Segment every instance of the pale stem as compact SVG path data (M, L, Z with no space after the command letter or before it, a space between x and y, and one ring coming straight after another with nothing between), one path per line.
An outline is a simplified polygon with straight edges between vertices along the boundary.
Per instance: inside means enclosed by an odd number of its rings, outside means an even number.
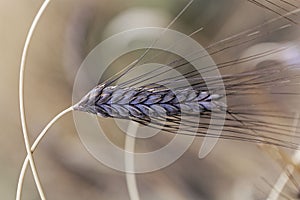
M134 164L134 160L135 140L135 136L138 128L138 124L136 122L130 121L128 127L125 140L124 152L125 154L125 161L126 181L129 194L131 200L138 200L140 199L136 181L135 169Z
M26 59L28 49L33 33L40 18L50 1L51 0L45 0L35 17L32 23L26 38L22 54L21 62L20 67L19 88L19 101L20 113L22 129L23 136L28 158L29 160L35 182L40 196L42 200L46 199L42 188L36 168L35 164L30 148L29 136L28 136L25 117L24 104L24 75Z
M287 169L292 174L294 170L294 166L290 164L288 164L281 173L274 186L268 196L267 200L276 200L279 198L281 190L282 192L284 188L289 179L288 175L286 173ZM292 157L292 162L293 160L294 164L299 164L300 162L300 151L296 149ZM299 113L296 113L293 125L295 128L293 131L293 133L295 133L297 128L296 128L298 123L299 117Z
M70 107L60 113L53 118L42 131L38 136L34 142L31 148L31 153L33 153L42 139L45 135L46 133L53 124L64 115L69 112L73 110L73 109L74 108ZM20 200L21 198L21 196L23 185L25 173L28 165L29 159L29 155L27 155L23 163L23 165L20 173L18 182L17 191L16 200Z

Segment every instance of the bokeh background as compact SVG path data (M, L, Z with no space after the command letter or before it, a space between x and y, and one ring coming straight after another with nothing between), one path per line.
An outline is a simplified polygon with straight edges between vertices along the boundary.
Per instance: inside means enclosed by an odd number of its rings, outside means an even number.
M25 75L25 109L31 142L52 117L72 104L73 82L78 68L85 57L92 48L106 38L121 31L135 27L154 26L165 27L178 13L186 5L187 1L179 0L152 1L148 0L90 0L86 1L74 0L51 1L36 29L29 49ZM198 199L209 200L241 200L264 199L271 189L269 184L274 183L281 169L274 159L255 145L229 141L221 141L210 155L201 161L197 156L201 139L198 139L180 159L170 166L156 172L138 175L137 180L142 200L170 200ZM54 125L44 139L34 155L43 186L48 199L101 199L124 200L129 199L124 174L106 167L93 158L81 143L74 126L72 115L68 114ZM18 83L21 55L27 32L34 17L42 2L33 0L17 1L0 0L0 64L1 68L0 79L1 105L0 124L1 128L0 137L0 199L14 199L20 169L26 154L20 125L18 101ZM193 4L171 28L189 34L201 26L205 29L193 37L204 46L264 22L276 15L246 1L240 0L215 0L207 1L196 0ZM34 183L31 172L27 170L23 195L23 199L39 199ZM297 29L286 35L276 35L269 39L276 42L297 42ZM226 56L233 59L241 55L249 48L244 46L235 49ZM124 136L112 130L114 141L121 146L124 142ZM289 192L292 197L296 197L297 189L291 186ZM223 57L215 57L216 62L220 62ZM153 141L149 144L149 148L156 145ZM254 41L250 46L264 41Z

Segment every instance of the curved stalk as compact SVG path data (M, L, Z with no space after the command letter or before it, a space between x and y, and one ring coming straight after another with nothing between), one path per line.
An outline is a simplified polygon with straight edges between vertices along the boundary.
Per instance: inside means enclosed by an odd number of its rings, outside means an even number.
M28 158L32 171L34 179L35 182L40 196L42 200L46 200L39 178L36 168L34 160L30 149L30 145L26 124L24 106L24 75L26 59L28 48L34 31L37 25L40 18L50 1L51 0L45 0L35 17L32 23L28 33L26 39L23 50L22 55L20 67L19 88L19 101L20 113L22 129L23 136Z

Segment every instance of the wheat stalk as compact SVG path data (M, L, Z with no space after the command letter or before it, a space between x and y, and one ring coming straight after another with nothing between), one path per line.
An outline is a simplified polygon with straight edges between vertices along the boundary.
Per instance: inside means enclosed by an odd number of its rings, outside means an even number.
M224 111L228 108L217 101L224 96L217 93L211 93L205 90L204 87L198 87L198 90L184 89L179 89L171 90L160 87L126 87L110 86L105 83L96 87L90 92L77 104L63 111L53 118L43 130L35 141L31 147L30 144L26 126L23 95L24 76L26 56L31 37L40 17L50 1L45 1L35 18L30 29L25 44L20 69L20 85L19 89L20 97L20 108L22 127L27 154L22 167L20 174L17 191L17 200L21 199L22 188L25 174L28 163L30 164L37 187L41 198L46 200L38 175L32 155L37 146L51 126L60 118L68 112L75 110L96 114L102 117L123 118L143 123L149 122L151 118L156 119L171 117L173 125L178 125L178 116L189 113L190 117L192 112L199 112L202 114L209 113L216 108L220 111ZM234 139L257 142L265 142L268 144L276 144L279 146L283 146L281 142L275 138L264 137L260 136L262 139L253 139L257 134L246 134L239 129L244 128L251 129L255 132L258 128L249 126L254 122L243 119L238 121L242 121L242 125L236 127L232 125L230 128L237 128L242 137L235 137L232 135L223 136L227 139ZM128 173L134 171L134 158L127 154L125 154L126 179L130 197L131 199L136 200L140 199L137 186L135 174ZM141 57L132 63L124 70L108 81L110 84L128 72L140 62L158 39L144 52ZM125 150L134 152L135 140L127 135L125 142ZM282 190L287 180L285 176L285 179L279 179L275 186L273 191L277 192ZM137 130L137 123L130 122L127 132L135 134ZM183 9L167 27L165 30L169 28L187 8L193 1L189 1L188 5ZM271 192L269 200L275 200L278 196ZM227 90L232 91L232 95L236 92L234 84ZM295 147L294 143L286 143L288 147ZM241 94L248 95L247 91L239 91ZM244 125L243 120L251 124ZM243 75L249 77L249 73ZM262 123L259 120L254 123ZM276 133L273 130L268 133ZM242 77L235 76L237 79ZM263 86L269 86L269 83ZM216 137L214 134L210 137ZM261 128L261 124L257 127ZM233 119L236 119L233 114ZM264 139L270 139L269 141Z
M283 190L286 184L289 180L289 176L287 175L287 171L290 171L288 172L293 173L295 168L294 166L299 164L300 162L300 151L298 150L297 150L293 153L292 158L293 165L291 164L287 164L287 165L283 170L277 180L269 194L267 198L267 200L276 200L279 198L280 194ZM299 118L299 113L297 113L294 122L294 127L296 127L297 126ZM291 132L295 133L296 132L296 128Z
M50 0L45 0L35 17L32 23L28 33L26 39L23 50L20 67L19 88L19 103L21 120L22 130L23 136L28 158L29 160L34 179L40 196L42 200L45 200L46 198L43 191L42 186L39 179L38 173L36 169L35 163L32 155L31 148L27 131L25 115L24 106L24 77L26 58L29 45L34 31L38 23L41 16L50 2ZM19 198L20 200L20 196L17 195L17 199Z
M47 132L54 123L63 116L69 112L73 110L73 108L71 107L66 109L54 117L46 126L38 136L31 147L31 153L33 153L36 149L38 145L41 141ZM23 162L23 163L19 177L17 189L17 192L16 199L19 200L21 199L21 196L23 185L25 173L28 165L29 159L29 158L28 154Z
M134 155L130 152L134 153L135 145L135 136L138 128L138 124L135 122L130 121L128 126L125 141L124 149L125 161L126 181L127 186L129 194L131 200L138 200L140 199L137 185L134 165Z
M24 178L27 166L29 161L31 167L34 179L39 192L39 194L42 200L46 200L46 198L42 188L32 155L37 146L42 139L45 135L49 128L60 118L67 113L73 110L75 108L71 107L63 111L51 120L39 135L32 146L30 146L29 138L28 136L25 117L24 104L24 77L26 58L27 53L30 42L34 31L39 20L41 16L44 12L51 0L45 0L35 17L29 30L25 43L22 55L22 58L20 68L19 91L20 110L22 129L25 144L27 153L27 155L25 159L20 173L19 178L16 195L16 199L20 200L22 191ZM138 191L136 185L135 176L131 177L127 175L128 184L128 188L132 197L135 199L138 199ZM193 2L193 0L190 0L188 3L181 11L177 16L168 26L165 30L167 30ZM146 52L135 62L132 63L130 67L133 67L145 56L151 48L150 46ZM130 148L134 148L134 141L132 142L127 142L126 147ZM126 73L129 69L125 70L125 74ZM128 161L126 165L128 167ZM156 41L152 44L154 45Z

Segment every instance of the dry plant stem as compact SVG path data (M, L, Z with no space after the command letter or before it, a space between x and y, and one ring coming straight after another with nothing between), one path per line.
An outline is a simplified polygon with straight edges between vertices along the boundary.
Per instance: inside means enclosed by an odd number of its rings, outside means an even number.
M294 169L295 169L293 165L290 164L289 163L281 173L275 184L268 197L267 200L276 200L280 197L280 193L284 188L289 179L288 175L286 173L287 169L290 173L293 173ZM292 159L293 163L298 164L300 163L300 151L296 149L292 157ZM298 127L297 126L300 115L298 112L295 117L295 118L294 122L293 127ZM295 133L296 132L296 128L292 131Z
M126 178L126 182L129 194L131 200L138 200L140 199L136 181L136 176L134 172L135 171L134 166L134 159L135 141L135 137L138 128L138 124L136 122L130 121L129 124L125 140L125 162ZM132 133L130 134L127 133Z
M73 107L71 107L66 109L54 117L47 125L42 131L36 139L33 144L31 148L31 153L33 153L42 139L45 135L46 133L53 124L64 115L69 112L73 110ZM23 164L19 177L17 191L16 200L20 200L22 191L24 178L26 170L28 165L29 159L29 155L27 155L23 163Z
M29 160L33 175L39 194L42 200L46 199L40 182L36 168L32 154L30 148L31 148L27 131L25 116L24 105L24 75L26 59L28 49L33 33L38 22L40 18L50 1L51 0L45 0L41 7L40 8L32 23L28 33L26 39L23 50L20 67L19 88L19 100L20 112L23 136L28 158Z

